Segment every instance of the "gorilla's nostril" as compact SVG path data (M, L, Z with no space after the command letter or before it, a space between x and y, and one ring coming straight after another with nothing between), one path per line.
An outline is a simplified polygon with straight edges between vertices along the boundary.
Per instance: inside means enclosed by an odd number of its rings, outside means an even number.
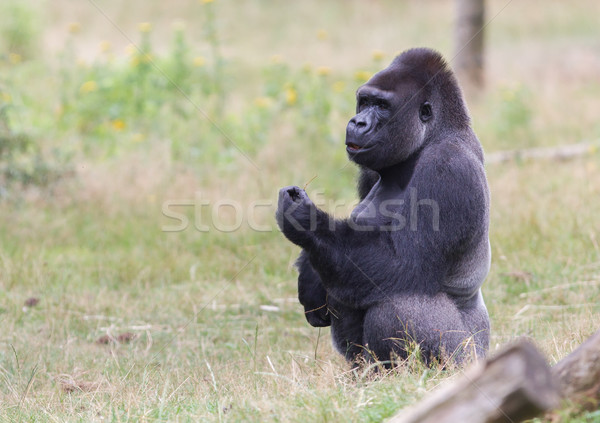
M300 195L299 191L295 188L292 188L288 190L288 195L291 197L292 201L297 201L300 199Z

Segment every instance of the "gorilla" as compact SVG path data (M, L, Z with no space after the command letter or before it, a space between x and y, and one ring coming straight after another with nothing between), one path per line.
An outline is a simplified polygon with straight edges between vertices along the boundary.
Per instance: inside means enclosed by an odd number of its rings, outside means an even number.
M280 189L276 217L280 230L293 243L303 248L297 263L299 301L304 306L306 319L314 327L330 326L334 347L350 361L381 361L388 366L397 358L406 358L417 344L423 361L452 360L459 363L468 358L484 356L489 346L489 318L480 288L489 271L491 255L488 233L489 219L489 192L484 167L483 150L471 126L469 113L453 72L440 54L430 49L418 48L404 52L357 90L357 113L347 124L345 144L349 159L359 165L358 195L361 201L346 220L335 219L315 206L303 189L291 186Z

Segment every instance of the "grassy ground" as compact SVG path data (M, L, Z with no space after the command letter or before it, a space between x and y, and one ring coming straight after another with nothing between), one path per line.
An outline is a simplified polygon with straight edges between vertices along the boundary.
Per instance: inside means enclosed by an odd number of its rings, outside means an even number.
M309 195L349 204L353 201L355 168L348 165L342 145L345 123L352 113L354 89L372 72L385 66L397 51L420 44L437 48L451 58L452 2L386 2L189 2L167 7L160 2L4 2L0 28L0 164L3 174L0 207L0 419L30 421L224 421L381 421L461 371L426 369L413 359L384 377L352 372L330 345L329 330L309 327L297 302L294 261L298 251L275 230L272 201L281 185L309 183ZM593 152L576 160L494 164L487 167L492 194L491 239L493 254L492 269L483 289L493 325L492 350L519 336L531 337L554 363L597 329L600 287L600 153ZM565 144L600 138L600 49L597 1L542 2L491 1L488 19L488 84L485 92L470 101L474 124L486 151ZM164 215L165 205L190 219L184 231L165 231L177 221ZM562 421L599 421L594 412Z

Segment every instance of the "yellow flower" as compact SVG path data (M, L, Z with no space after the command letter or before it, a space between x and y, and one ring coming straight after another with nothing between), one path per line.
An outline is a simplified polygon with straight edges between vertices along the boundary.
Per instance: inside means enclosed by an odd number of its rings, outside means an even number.
M273 100L269 97L257 97L254 102L257 107L262 108L266 108L270 107L273 102Z
M141 133L135 133L134 135L133 133L132 140L133 142L137 143L141 142L145 140L145 135Z
M271 63L276 64L278 64L282 62L283 60L283 56L279 54L273 54L270 59Z
M21 62L22 61L22 57L20 54L14 53L9 53L9 60L11 64L17 64Z
M137 49L135 45L134 44L130 44L125 47L126 54L131 55L137 52Z
M98 87L96 82L92 80L91 80L82 84L80 88L80 92L83 93L87 93L91 92L96 91Z
M186 26L185 22L181 20L178 20L173 23L173 29L178 32L180 32L185 31L186 27Z
M193 65L196 67L202 67L205 65L205 61L204 57L200 56L198 56L193 59Z
M120 131L124 129L126 125L124 121L120 119L113 119L115 120L111 121L111 125L116 131Z
M68 31L73 34L80 32L81 28L81 27L80 23L76 22L73 22L68 25Z
M106 41L101 41L99 45L101 52L105 53L109 51L111 49L111 45L110 42Z
M152 29L152 24L148 22L138 23L138 30L143 33L149 33Z
M297 100L297 94L296 90L292 87L288 87L285 92L286 102L290 106L295 104Z
M371 72L362 70L363 71L357 71L354 76L356 77L354 78L360 82L365 82L369 80L371 78L372 74Z
M503 100L509 102L514 100L516 96L516 91L508 88L503 90L502 95Z
M327 31L323 29L319 29L317 32L317 39L322 41L327 39L328 37L328 33Z
M336 81L332 86L334 92L340 93L344 91L346 85L344 81Z
M205 4L211 3L215 0L200 0L200 3Z
M144 54L140 55L139 59L141 62L142 63L151 63L153 59L153 57L152 55L147 53L148 54Z
M6 92L2 92L0 96L0 97L4 103L11 103L12 99L11 95L10 94Z
M331 72L331 68L327 66L321 66L317 68L317 74L322 76L326 76L330 74Z
M372 52L372 56L373 60L378 61L380 61L384 59L386 55L384 54L386 53L381 50L375 50Z

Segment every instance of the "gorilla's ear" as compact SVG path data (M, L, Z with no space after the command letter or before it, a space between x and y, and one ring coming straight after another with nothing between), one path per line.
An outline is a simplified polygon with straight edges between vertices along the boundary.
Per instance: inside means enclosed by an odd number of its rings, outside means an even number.
M426 122L432 118L433 116L433 112L432 107L430 103L426 101L420 106L419 115L420 118L422 122Z

